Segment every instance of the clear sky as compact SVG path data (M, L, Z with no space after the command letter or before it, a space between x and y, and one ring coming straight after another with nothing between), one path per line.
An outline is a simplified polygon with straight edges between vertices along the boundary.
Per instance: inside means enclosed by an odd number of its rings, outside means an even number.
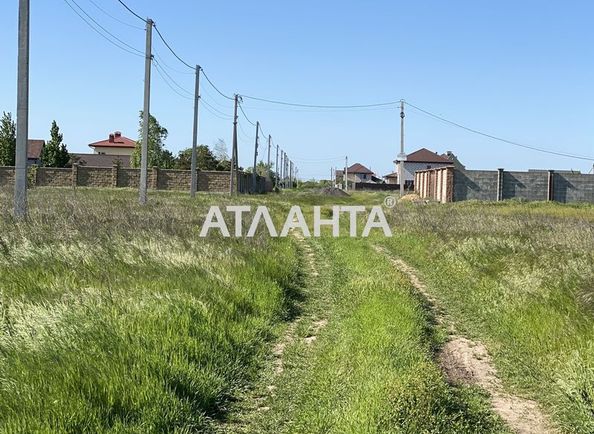
M179 55L191 64L199 63L222 92L321 105L362 104L404 99L411 103L469 127L532 146L594 157L594 27L594 2L588 1L401 1L252 1L126 0L127 4L141 15L151 17ZM95 33L61 0L31 0L31 55L30 138L47 138L52 119L57 121L71 152L89 152L88 143L106 138L109 132L119 130L131 138L137 138L138 111L142 108L144 59L119 50ZM353 111L306 111L245 100L244 107L251 120L259 120L263 127L299 166L301 178L328 177L331 166L343 166L345 155L384 176L391 171L399 146L399 115L396 109ZM574 169L589 172L593 163L534 152L481 137L408 109L406 120L406 152L425 147L438 152L453 151L468 168L522 170L532 168ZM166 147L175 152L191 145L193 102L174 93L153 69L152 112L170 132ZM0 5L0 111L16 111L17 0L4 0ZM144 25L114 0L76 0L79 5L113 34L142 51L145 31L117 22L96 7L133 26ZM202 109L199 142L211 145L220 137L230 148L232 124ZM175 81L192 92L194 76L155 38L157 60L182 73L166 69ZM240 117L239 153L241 165L251 166L254 128ZM232 104L203 83L203 101L231 116Z

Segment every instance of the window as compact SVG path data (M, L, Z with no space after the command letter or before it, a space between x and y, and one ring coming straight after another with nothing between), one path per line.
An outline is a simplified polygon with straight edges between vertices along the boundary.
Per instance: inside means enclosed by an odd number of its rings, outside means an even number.
M367 175L365 174L363 174L363 179L367 179Z
M431 169L431 165L427 165L426 168L427 169Z

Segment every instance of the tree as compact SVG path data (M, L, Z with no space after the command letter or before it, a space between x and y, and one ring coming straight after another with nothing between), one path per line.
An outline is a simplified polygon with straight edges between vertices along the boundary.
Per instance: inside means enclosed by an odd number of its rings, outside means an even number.
M148 143L148 163L147 167L160 167L167 168L172 166L173 162L173 153L164 149L164 142L168 136L168 132L166 128L162 127L154 116L149 114ZM139 139L136 144L132 157L131 167L140 167L143 124L143 111L140 111L139 130Z
M218 162L212 152L207 145L199 145L197 148L197 168L201 170L217 170ZM183 170L191 170L191 164L192 148L188 148L179 152L176 164L176 168Z
M15 162L16 138L16 126L14 121L10 112L9 113L3 112L2 118L0 120L0 166L14 166Z
M52 123L50 130L50 140L47 141L42 151L41 160L43 165L49 167L66 167L70 161L70 155L67 150L66 146L63 142L63 134L60 133L60 130L55 120Z

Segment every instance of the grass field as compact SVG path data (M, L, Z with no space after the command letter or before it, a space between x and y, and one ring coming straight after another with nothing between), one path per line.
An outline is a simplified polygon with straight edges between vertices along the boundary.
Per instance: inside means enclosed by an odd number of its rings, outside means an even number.
M0 191L0 427L4 432L212 432L329 433L508 432L503 422L491 411L488 394L474 386L449 385L434 358L446 337L423 299L376 245L416 266L430 290L465 334L486 344L505 385L511 392L537 400L562 432L594 432L594 207L539 203L464 203L444 205L399 204L388 217L395 235L389 240L376 234L369 239L288 237L271 239L260 229L254 238L198 237L209 204L267 204L279 225L291 204L365 204L381 204L384 195L359 193L348 199L302 193L236 198L203 194L194 200L177 193L154 193L145 209L136 204L136 192L123 190L32 189L30 220L19 223L10 218L11 192Z

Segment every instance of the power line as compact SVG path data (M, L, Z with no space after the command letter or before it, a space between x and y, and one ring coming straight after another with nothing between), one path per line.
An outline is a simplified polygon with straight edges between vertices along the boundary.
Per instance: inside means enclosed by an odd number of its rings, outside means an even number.
M154 51L154 54L156 58L160 61L162 67L168 69L173 72L180 74L187 75L195 75L195 70L194 72L188 71L181 71L168 65L160 55Z
M290 106L308 108L333 109L342 109L365 108L388 106L395 105L400 103L400 100L396 101L392 101L379 103L356 105L325 105L305 104L289 102L286 101L272 100L258 97L243 95L241 96L245 98L274 104Z
M200 104L205 106L203 106L204 109L215 117L220 119L226 121L232 120L232 116L228 116L224 117L217 114L212 110L208 108L210 106L204 102L206 101L204 101L201 97L200 102Z
M119 3L132 14L142 21L146 23L146 20L140 16L140 15L135 12L129 7L121 0L118 0Z
M107 36L98 29L92 24L77 10L76 10L72 4L70 4L68 0L64 0L64 1L80 19L84 22L93 30L98 34L105 39L110 43L120 49L133 55L140 57L144 57L141 51L136 49L137 48L132 47L133 51L119 44ZM127 43L122 42L124 45L129 46ZM120 40L116 36L115 39ZM76 5L80 8L80 6Z
M109 17L118 22L122 24L135 29L144 30L144 28L126 22L118 18L110 13L104 9L93 0L87 0L92 4L96 7L96 8Z
M201 97L201 102L205 104L205 105L209 107L214 111L228 118L229 120L233 118L232 117L227 114L219 110L218 109L207 102L202 98Z
M191 99L194 99L194 92L189 91L182 86L172 77L167 73L156 59L152 59L154 60L156 66L161 66L161 69L163 73L167 76L172 83L182 91L186 93L191 96Z
M405 101L405 104L427 115L444 122L457 127L473 133L499 141L516 146L540 152L560 156L583 160L594 161L593 157L582 156L544 149L519 143L476 130L465 126L430 112Z
M195 70L195 66L192 66L183 60L173 49L167 42L164 38L160 31L158 29L155 23L153 26L155 29L159 37L165 45L170 51L179 61L190 69Z
M76 5L80 10L84 14L99 27L106 33L116 40L120 43L142 55L144 53L133 46L127 43L112 33L98 22L77 3L76 0L68 0L70 1Z
M234 100L234 98L227 95L220 91L214 84L210 79L204 70L205 69L201 69L201 71L203 75L206 79L207 81L220 95L229 100Z
M239 106L240 110L244 117L247 121L249 123L253 126L256 126L256 123L252 122L246 114L244 110L243 109L241 104L239 104Z
M194 98L183 94L173 87L173 86L168 80L163 73L167 74L159 65L158 63L154 63L156 64L154 65L156 70L163 80L171 90L181 97L190 100L194 100Z

